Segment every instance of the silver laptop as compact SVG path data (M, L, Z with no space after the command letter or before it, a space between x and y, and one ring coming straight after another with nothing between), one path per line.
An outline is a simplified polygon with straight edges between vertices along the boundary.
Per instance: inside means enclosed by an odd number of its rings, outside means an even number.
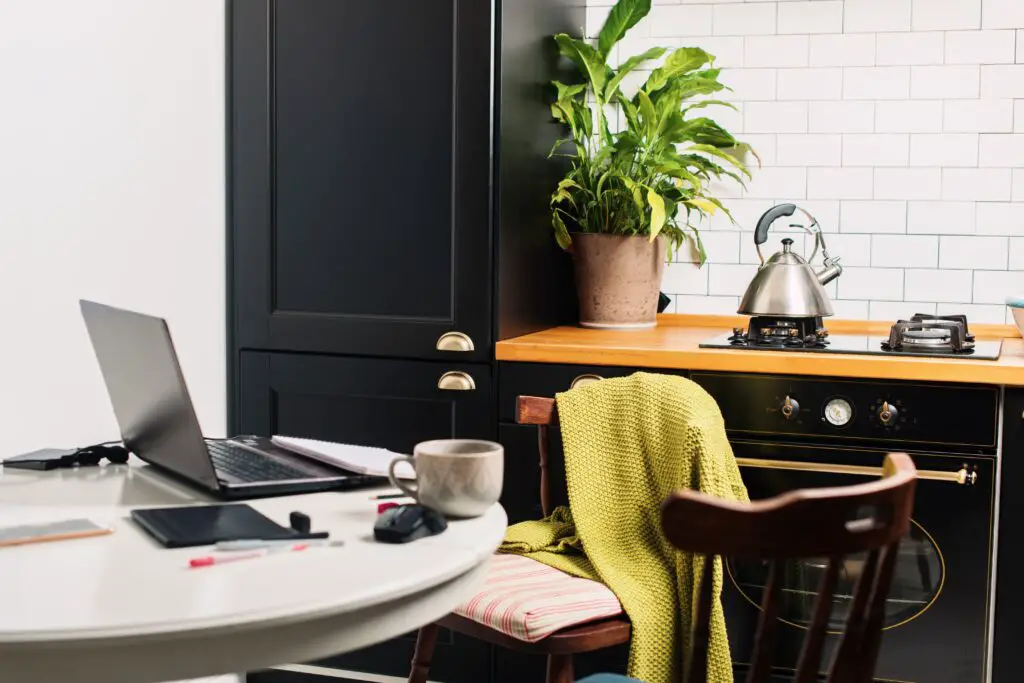
M226 439L204 439L193 407L166 321L161 318L82 300L80 306L125 446L139 458L156 467L224 498L238 499L352 488L382 483L380 478L353 473L316 462L281 448L265 437L243 436Z

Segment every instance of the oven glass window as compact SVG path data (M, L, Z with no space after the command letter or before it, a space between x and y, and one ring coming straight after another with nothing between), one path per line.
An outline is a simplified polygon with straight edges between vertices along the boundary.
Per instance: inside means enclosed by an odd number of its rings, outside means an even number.
M886 603L885 628L895 628L913 619L928 609L941 592L944 580L945 566L941 552L934 540L921 526L914 522L910 532L900 545L892 588ZM805 628L809 626L819 584L827 566L827 557L786 561L780 608L780 620L794 626ZM843 631L858 578L865 559L865 555L853 555L844 558L837 589L834 595L829 630L838 633ZM767 561L729 560L727 564L728 573L734 585L746 599L759 607L762 601L764 587L768 577L768 565Z

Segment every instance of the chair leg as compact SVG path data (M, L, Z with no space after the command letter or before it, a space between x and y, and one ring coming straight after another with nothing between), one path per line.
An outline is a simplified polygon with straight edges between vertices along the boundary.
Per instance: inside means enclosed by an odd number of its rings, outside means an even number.
M573 659L571 654L553 654L548 656L546 683L574 683Z
M436 624L428 624L419 630L414 654L408 679L408 683L426 683L429 673L440 627Z

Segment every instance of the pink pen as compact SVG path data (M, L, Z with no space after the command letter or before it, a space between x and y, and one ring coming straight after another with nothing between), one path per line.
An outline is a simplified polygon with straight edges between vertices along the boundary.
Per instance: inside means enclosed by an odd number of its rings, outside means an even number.
M272 554L287 552L296 552L305 550L309 548L309 544L299 544L291 546L272 548L268 548L242 553L233 553L221 556L209 556L191 559L189 562L189 568L196 568L205 567L244 560L253 559L266 556Z

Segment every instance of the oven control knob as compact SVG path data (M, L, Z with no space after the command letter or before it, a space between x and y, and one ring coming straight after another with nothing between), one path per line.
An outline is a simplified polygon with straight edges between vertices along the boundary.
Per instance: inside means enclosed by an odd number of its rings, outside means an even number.
M780 409L781 413L785 419L790 420L794 419L798 415L800 408L799 403L794 399L788 396L787 395Z
M891 426L896 422L898 415L898 411L895 406L893 406L887 402L883 402L878 411L878 418L881 423L886 426Z

